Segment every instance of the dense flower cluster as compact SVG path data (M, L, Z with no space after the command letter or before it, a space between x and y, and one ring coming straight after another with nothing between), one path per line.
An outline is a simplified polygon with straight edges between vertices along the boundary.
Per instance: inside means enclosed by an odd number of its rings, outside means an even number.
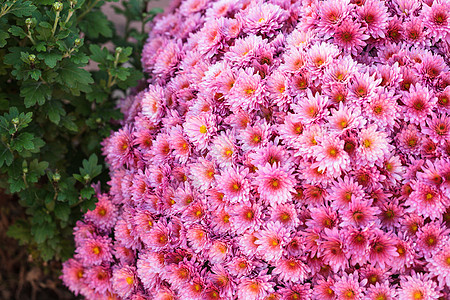
M450 299L450 3L446 0L332 0L326 1L184 0L173 2L171 10L156 22L143 52L143 65L152 78L144 90L128 97L120 104L125 116L123 127L104 142L104 153L110 166L110 194L99 194L99 203L75 229L76 255L64 264L62 279L71 290L92 299L321 299L413 300Z

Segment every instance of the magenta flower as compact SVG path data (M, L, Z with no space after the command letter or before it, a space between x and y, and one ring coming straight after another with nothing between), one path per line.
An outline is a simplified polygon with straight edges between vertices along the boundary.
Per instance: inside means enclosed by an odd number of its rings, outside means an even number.
M285 167L283 167L278 164L270 165L268 162L266 165L258 169L256 179L258 190L261 196L261 199L272 206L276 204L283 204L292 199L292 193L295 193L294 187L296 182L291 170L289 170Z
M408 300L419 299L428 299L432 300L440 298L440 293L438 289L435 281L431 280L427 274L412 272L411 276L402 276L400 279L400 287L398 291L398 296L402 299Z

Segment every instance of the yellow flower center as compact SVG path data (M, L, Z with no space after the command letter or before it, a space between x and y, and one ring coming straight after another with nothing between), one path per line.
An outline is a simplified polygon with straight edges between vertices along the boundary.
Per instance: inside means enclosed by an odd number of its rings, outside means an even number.
M134 281L132 277L127 277L126 280L127 284L132 285Z
M369 148L371 145L372 144L370 140L367 139L366 141L365 139L363 143L365 148Z
M204 125L202 125L201 127L200 125L199 132L203 134L207 133L207 127Z
M100 249L97 245L96 247L94 247L92 251L93 251L94 254L98 255L100 253Z
M420 291L415 291L413 294L414 299L421 300L419 299L423 299L423 293Z
M101 208L98 212L99 215L101 216L105 216L106 214L106 210L103 208Z

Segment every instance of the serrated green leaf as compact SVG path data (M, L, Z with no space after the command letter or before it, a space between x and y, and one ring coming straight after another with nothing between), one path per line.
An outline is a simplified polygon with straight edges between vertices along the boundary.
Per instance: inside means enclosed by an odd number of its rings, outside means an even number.
M28 243L31 241L31 237L30 228L28 224L25 221L21 220L17 220L13 225L9 226L7 233L9 237L17 239L21 245Z
M101 11L92 11L86 15L80 24L80 26L85 33L86 33L89 38L97 38L101 35L108 38L112 37L113 33L111 24L106 17Z
M36 51L41 52L45 52L46 50L46 42L39 42L35 47Z
M45 222L39 226L33 226L31 230L36 242L38 243L42 243L48 238L54 237L56 226L54 223L49 223Z
M6 31L0 30L0 48L2 48L7 44L7 40L5 39L9 38L9 34Z
M12 25L10 29L8 31L13 35L18 37L22 39L27 36L27 35L24 30L20 27L13 25Z
M8 167L9 166L12 164L13 160L13 155L11 151L7 148L3 146L0 143L0 167L2 167L5 163Z
M51 88L41 82L27 82L22 85L20 93L20 96L24 97L24 103L27 108L31 107L37 103L40 105L44 104L46 100L50 99L52 91Z
M70 214L70 206L68 203L64 202L56 202L55 205L54 212L56 217L61 220L66 222L67 221L68 221Z
M130 74L129 68L119 67L121 68L113 69L110 71L112 76L116 76L119 80L123 81L127 79L127 78Z
M67 129L71 131L76 132L78 131L78 127L74 121L74 118L71 116L67 116L63 118L62 118L61 122L62 126L63 126Z
M59 124L61 117L66 115L66 111L65 111L61 102L59 101L48 101L45 105L45 106L49 120L57 125Z
M42 73L41 74L41 70L35 69L28 72L28 73L31 77L32 78L36 81L38 81Z
M37 57L42 60L44 60L45 63L48 67L53 68L56 66L57 62L61 60L63 56L59 53L39 53Z
M95 190L91 187L86 187L84 188L80 191L80 193L82 198L85 199L89 199L95 194Z
M11 141L11 148L19 152L23 150L23 149L28 150L30 150L34 148L33 139L34 139L34 135L30 133L26 132L22 132L24 133L21 133Z
M65 65L60 66L59 71L60 76L57 79L60 84L68 86L70 88L79 88L82 90L86 90L81 87L86 87L94 82L90 73L87 71L81 68L81 66L67 62Z
M11 193L16 193L26 188L25 182L24 182L23 178L19 177L20 178L15 178L9 177L8 180L9 185L9 189Z
M106 63L106 56L107 56L109 52L105 47L101 49L100 46L99 46L95 44L91 44L89 47L90 52L91 50L91 54L90 58L95 61L99 63L104 64Z
M97 103L101 103L105 101L108 97L108 94L105 92L99 89L96 89L91 92L92 93L87 94L86 98L90 101L94 101Z
M20 1L20 0L15 2L9 12L10 13L14 14L17 17L30 16L36 9L36 8L31 1Z

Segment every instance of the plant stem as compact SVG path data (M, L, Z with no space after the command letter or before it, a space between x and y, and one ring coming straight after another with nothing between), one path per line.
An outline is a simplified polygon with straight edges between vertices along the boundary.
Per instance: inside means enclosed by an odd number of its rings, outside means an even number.
M60 17L60 12L58 11L57 10L56 15L52 31L52 37L53 37L56 31L57 25L60 18L59 15Z

